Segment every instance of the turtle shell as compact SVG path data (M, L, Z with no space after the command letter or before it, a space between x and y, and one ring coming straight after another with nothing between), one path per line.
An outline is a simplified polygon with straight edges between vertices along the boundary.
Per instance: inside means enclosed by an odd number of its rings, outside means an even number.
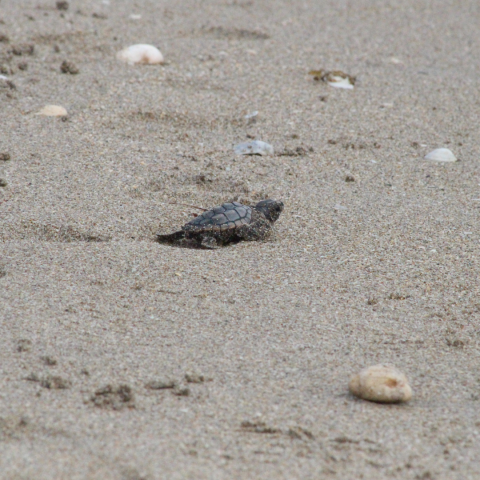
M238 228L244 225L251 223L252 209L248 206L243 205L237 202L230 203L225 203L217 207L198 216L184 226L182 230L190 232L199 232L223 231Z

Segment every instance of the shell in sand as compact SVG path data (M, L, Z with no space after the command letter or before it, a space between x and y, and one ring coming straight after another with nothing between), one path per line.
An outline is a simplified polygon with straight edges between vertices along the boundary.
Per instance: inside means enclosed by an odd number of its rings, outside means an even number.
M67 111L64 107L56 105L46 105L46 106L42 108L39 112L36 113L36 115L49 116L63 117L68 115Z
M397 403L406 402L410 400L412 396L412 390L405 375L394 367L386 365L376 365L364 369L352 377L349 384L349 389L352 394L362 399L380 403Z
M457 159L451 150L450 150L446 148L439 148L435 150L434 150L429 153L424 157L425 159L440 162L453 162L457 161Z
M117 58L120 60L132 65L139 64L160 64L164 62L164 58L161 52L155 47L151 45L145 44L137 44L128 47L124 49L117 53Z

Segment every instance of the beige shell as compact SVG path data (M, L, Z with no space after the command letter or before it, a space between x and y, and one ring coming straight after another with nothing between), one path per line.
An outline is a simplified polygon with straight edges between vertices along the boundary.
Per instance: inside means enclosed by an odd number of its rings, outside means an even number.
M47 105L38 112L37 111L36 115L50 116L54 116L61 117L69 115L67 111L64 107L56 105Z
M352 377L349 384L349 389L352 394L365 400L382 403L395 403L406 402L410 400L412 396L412 390L405 375L394 367L386 365L376 365L364 369Z
M429 153L424 157L425 159L440 162L455 162L458 160L455 156L452 151L446 148L439 148L435 150L434 150Z
M137 44L128 47L121 51L117 53L117 58L131 65L138 64L160 64L164 62L164 58L161 52L155 47L151 45L145 44Z

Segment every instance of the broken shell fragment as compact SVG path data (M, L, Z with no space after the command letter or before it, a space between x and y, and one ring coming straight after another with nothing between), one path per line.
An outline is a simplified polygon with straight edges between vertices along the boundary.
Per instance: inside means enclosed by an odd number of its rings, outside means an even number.
M337 88L349 89L353 89L355 84L356 78L341 71L312 70L308 73L313 76L315 81L323 81L327 83L331 86Z
M245 116L244 118L248 120L253 119L258 116L259 111L255 111L246 115Z
M261 141L255 141L247 142L239 144L234 147L235 154L240 155L259 155L263 156L268 155L273 155L274 151L273 146L265 142Z
M425 159L440 162L453 162L457 161L457 159L451 150L450 150L446 148L441 148L434 150L429 153L424 157Z
M349 89L353 89L355 82L355 78L343 72L339 71L335 71L329 72L325 75L325 81L331 86L337 88Z
M47 105L38 112L37 111L36 115L51 116L63 117L68 115L67 111L64 107L56 105Z
M406 402L410 400L412 396L412 390L405 375L394 367L385 365L376 365L364 369L350 379L349 389L352 394L362 399L380 403L397 403Z
M128 47L121 51L117 53L117 58L131 65L138 64L160 64L164 62L164 58L161 52L155 47L151 45L145 44L137 44Z

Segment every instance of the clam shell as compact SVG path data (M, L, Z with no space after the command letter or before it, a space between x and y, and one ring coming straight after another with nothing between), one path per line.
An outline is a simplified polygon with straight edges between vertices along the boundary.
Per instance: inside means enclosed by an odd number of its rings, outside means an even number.
M331 86L335 88L352 89L354 88L355 79L349 75L343 72L339 71L334 71L326 74L325 77L325 81Z
M405 375L394 367L386 365L376 365L364 369L352 377L349 384L349 389L352 394L362 399L380 403L397 403L406 402L410 400L412 396L412 390Z
M446 148L439 148L434 150L429 153L424 157L425 159L440 162L453 162L457 161L457 159L451 150L450 150Z
M263 156L268 155L274 155L274 150L273 146L265 142L261 141L250 141L252 142L247 142L239 144L234 147L235 154L240 155L259 155Z
M117 58L120 60L132 65L137 64L160 64L164 62L164 58L161 52L155 47L151 45L145 44L137 44L128 47L124 49L117 53Z
M319 70L315 70L309 71L309 74L313 76L315 81L323 81L327 83L334 88L353 89L355 84L356 78L341 71L326 71L321 69Z
M38 112L37 111L36 115L50 116L54 116L61 117L69 115L67 111L64 107L56 105L47 105Z

